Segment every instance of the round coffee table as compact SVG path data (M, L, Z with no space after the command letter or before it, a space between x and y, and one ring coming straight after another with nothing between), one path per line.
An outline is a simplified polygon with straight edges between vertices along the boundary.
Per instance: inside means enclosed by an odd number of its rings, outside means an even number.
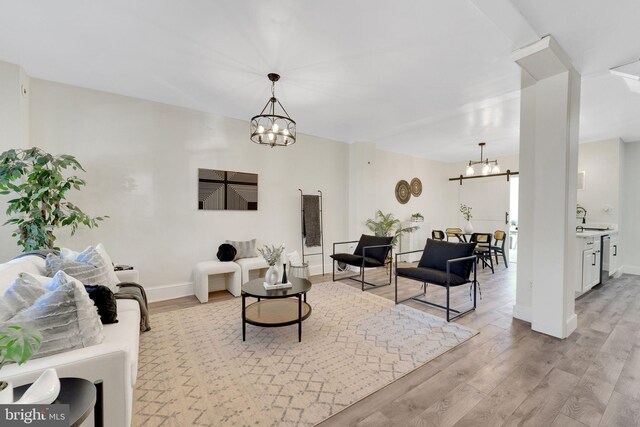
M312 288L309 280L290 276L289 280L292 284L292 288L269 290L264 289L264 278L254 279L242 285L242 322L243 342L246 337L246 323L263 327L278 327L298 324L299 343L301 341L302 321L309 317L312 310L306 299L306 294ZM246 297L253 297L259 300L247 306Z

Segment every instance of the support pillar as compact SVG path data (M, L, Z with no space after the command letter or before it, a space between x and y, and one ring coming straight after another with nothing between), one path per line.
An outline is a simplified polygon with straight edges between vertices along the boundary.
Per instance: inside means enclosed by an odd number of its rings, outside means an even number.
M513 53L513 59L522 67L520 140L519 247L516 300L514 317L531 322L533 330L560 338L567 338L577 327L577 319L574 308L577 271L575 227L580 87L580 76L573 67L570 60L553 38L549 36Z

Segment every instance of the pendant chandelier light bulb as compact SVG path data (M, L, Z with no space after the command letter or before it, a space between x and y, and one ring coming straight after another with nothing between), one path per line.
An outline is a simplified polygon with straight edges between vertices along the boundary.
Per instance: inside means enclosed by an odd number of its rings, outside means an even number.
M296 123L289 115L280 102L275 96L275 84L280 78L279 74L271 73L267 76L271 83L271 96L260 113L251 119L250 132L251 132L250 139L255 143L261 145L266 145L271 147L292 145L296 140ZM265 130L267 130L267 138L264 137Z
M500 168L499 168L497 160L491 160L484 158L484 148L486 144L485 142L480 142L479 144L481 151L480 161L469 161L465 172L467 176L472 176L475 174L474 165L481 165L481 174L484 176L496 174L500 173Z

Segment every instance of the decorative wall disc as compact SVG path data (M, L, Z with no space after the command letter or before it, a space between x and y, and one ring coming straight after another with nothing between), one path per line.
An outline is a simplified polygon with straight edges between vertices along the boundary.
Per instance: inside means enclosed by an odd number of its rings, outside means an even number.
M409 200L411 196L411 189L409 183L405 180L400 180L397 184L395 190L396 199L402 204L406 204Z
M419 178L415 177L411 180L410 186L411 188L411 192L414 197L417 197L421 195L422 191L422 184Z

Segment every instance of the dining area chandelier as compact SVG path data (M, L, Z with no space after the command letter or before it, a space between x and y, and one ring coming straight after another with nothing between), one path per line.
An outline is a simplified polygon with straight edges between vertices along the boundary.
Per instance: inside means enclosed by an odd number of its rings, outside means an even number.
M465 173L467 177L474 176L476 173L475 165L476 166L480 165L480 172L482 175L499 174L500 172L500 168L497 160L489 160L487 157L485 160L483 151L486 144L485 142L480 142L479 144L481 152L480 160L475 160L477 161L470 160L466 169L466 173Z
M275 83L280 80L280 75L270 72L267 76L271 83L271 97L266 104L260 113L251 119L250 130L251 134L250 139L256 144L269 146L272 148L279 146L290 146L296 142L296 122L289 115L275 95Z

